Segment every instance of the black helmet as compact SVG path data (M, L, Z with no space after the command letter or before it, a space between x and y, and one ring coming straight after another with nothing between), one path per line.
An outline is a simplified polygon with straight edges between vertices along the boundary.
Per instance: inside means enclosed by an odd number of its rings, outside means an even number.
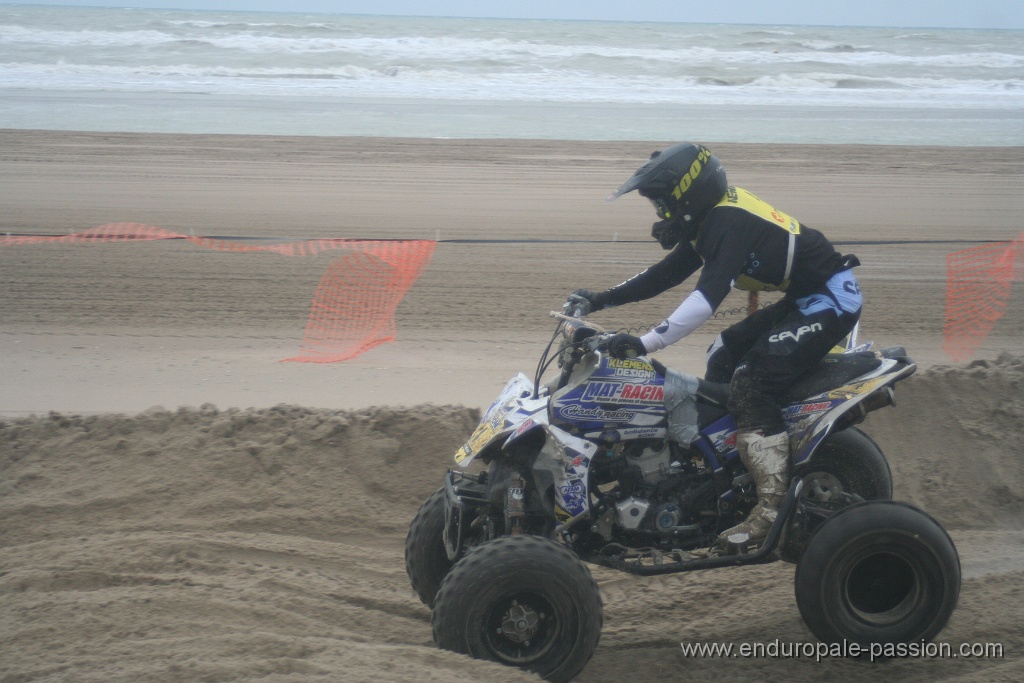
M670 248L683 239L692 239L700 222L713 207L718 204L728 187L725 171L718 159L703 146L692 143L681 143L652 154L650 160L637 170L630 179L609 197L609 201L634 190L651 201L662 221L654 226L652 233L665 248Z

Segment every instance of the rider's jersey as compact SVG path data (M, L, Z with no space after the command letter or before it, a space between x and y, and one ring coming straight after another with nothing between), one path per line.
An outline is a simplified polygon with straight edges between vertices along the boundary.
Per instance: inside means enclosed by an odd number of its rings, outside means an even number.
M605 305L619 305L653 297L682 282L703 266L696 286L714 311L734 286L744 290L778 290L797 297L808 294L819 288L834 274L844 269L842 257L822 233L801 224L741 188L729 187L725 196L704 218L695 241L680 243L660 262L607 292Z

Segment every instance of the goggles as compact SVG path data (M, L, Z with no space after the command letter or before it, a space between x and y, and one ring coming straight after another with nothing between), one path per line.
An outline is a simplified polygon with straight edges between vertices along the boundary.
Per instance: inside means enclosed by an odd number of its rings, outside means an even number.
M666 200L662 198L652 198L648 197L648 199L654 207L658 217L662 220L668 220L672 218L672 210Z

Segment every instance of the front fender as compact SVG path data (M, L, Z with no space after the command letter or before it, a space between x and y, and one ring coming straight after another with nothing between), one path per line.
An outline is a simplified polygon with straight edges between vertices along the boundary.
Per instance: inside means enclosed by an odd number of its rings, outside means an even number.
M520 373L511 380L485 413L480 423L468 440L454 455L455 462L462 468L468 467L476 457L515 435L520 426L529 421L546 420L547 397L535 399L531 398L534 388L532 383L524 374Z

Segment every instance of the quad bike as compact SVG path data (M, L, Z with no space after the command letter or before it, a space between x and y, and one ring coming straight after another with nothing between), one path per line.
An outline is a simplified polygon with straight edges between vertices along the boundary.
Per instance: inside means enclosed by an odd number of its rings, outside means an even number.
M795 589L800 616L823 643L887 644L929 641L945 626L957 602L960 585L960 560L949 535L931 516L909 504L893 501L890 467L877 444L855 426L870 412L894 404L893 386L917 369L901 347L872 352L869 345L829 356L787 393L785 413L793 464L790 488L769 534L758 547L730 547L727 555L708 552L719 532L741 521L756 502L756 489L736 450L736 425L726 409L729 387L675 372L650 358L616 360L607 354L608 333L578 317L555 313L557 329L540 360L534 382L521 373L509 382L455 458L458 467L424 503L410 525L405 552L407 571L418 597L432 609L433 637L441 648L530 670L551 681L567 681L581 671L597 647L602 623L602 598L585 562L645 576L785 560L796 564ZM540 378L556 359L561 372L545 385Z

